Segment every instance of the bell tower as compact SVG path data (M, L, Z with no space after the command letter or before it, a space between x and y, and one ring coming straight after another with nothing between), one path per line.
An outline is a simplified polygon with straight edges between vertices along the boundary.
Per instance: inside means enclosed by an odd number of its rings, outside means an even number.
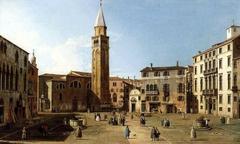
M100 3L100 7L98 13L95 23L94 28L94 35L92 38L92 90L94 97L93 101L94 107L94 111L98 111L110 107L110 102L111 102L110 98L109 83L109 38L107 35L107 28L105 22L102 6L102 3Z

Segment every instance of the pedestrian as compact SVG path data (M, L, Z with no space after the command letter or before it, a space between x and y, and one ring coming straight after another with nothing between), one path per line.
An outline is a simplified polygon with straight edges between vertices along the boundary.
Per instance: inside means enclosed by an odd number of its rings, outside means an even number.
M98 114L96 117L96 121L100 121L100 118Z
M43 135L46 136L48 135L48 126L49 125L45 124L43 126Z
M152 127L150 136L153 142L154 140L155 142L155 133L156 135L155 127Z
M27 138L27 133L26 135L27 132L25 127L23 127L22 132L22 140L26 140Z
M75 134L77 138L81 138L82 137L82 133L81 126L80 126L76 129L76 133Z
M126 126L124 133L125 138L128 139L129 139L131 131L130 131L128 126Z
M190 136L191 134L191 139L195 139L197 137L196 132L196 131L192 125L191 132Z
M123 117L122 120L122 126L125 126L125 117Z
M160 133L158 129L157 128L156 126L155 129L155 138L158 142L160 138Z
M131 115L131 119L135 118L134 117L132 113Z

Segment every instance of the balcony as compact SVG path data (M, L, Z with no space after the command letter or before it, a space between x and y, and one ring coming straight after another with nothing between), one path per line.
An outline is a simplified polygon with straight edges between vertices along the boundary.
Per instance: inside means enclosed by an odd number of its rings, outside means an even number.
M146 95L158 95L159 93L159 91L157 90L152 90L150 91L146 91Z
M207 96L211 96L209 97L213 96L217 96L218 94L218 89L207 89L203 90L203 95Z
M239 92L238 91L238 87L236 86L232 86L232 91L235 93Z
M208 75L216 73L218 73L218 68L211 68L213 69L204 70L204 75Z

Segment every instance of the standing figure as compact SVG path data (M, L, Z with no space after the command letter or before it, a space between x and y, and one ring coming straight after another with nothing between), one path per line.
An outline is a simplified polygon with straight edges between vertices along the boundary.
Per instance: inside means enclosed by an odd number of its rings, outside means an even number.
M131 115L131 119L135 118L134 117L132 113Z
M156 135L155 127L152 127L150 136L153 142L154 140L155 142L155 133Z
M125 126L125 117L122 117L122 126Z
M196 132L196 131L192 125L191 132L191 139L195 139L197 137Z
M98 114L96 117L96 121L100 121L100 118Z
M27 138L27 133L26 135L27 131L26 133L26 129L27 128L23 127L22 132L22 140L26 140Z
M80 125L76 130L76 136L77 138L81 138L82 136L82 131Z
M158 142L160 138L160 133L158 129L157 128L156 126L155 129L155 138Z
M130 131L128 126L126 126L124 133L125 138L128 139L129 139L131 131Z

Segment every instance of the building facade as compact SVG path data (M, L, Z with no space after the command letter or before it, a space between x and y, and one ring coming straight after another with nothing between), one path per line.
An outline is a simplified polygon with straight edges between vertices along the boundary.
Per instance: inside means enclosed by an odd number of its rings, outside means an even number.
M109 82L109 38L107 35L107 28L106 26L102 8L102 5L101 5L98 13L94 27L94 34L95 34L92 38L92 100L90 100L94 103L90 106L92 111L100 111L104 109L109 109L110 107L111 99L110 101Z
M240 27L233 25L227 29L227 38L225 41L218 43L214 45L210 48L204 51L199 53L193 57L194 78L193 82L194 88L194 94L198 99L198 109L199 113L208 114L213 114L221 116L239 117L239 109L238 104L239 94L234 91L233 89L235 85L234 80L237 79L236 73L237 69L234 65L235 62L234 59L240 56Z
M129 111L129 99L130 95L129 95L131 90L134 89L138 88L139 90L139 82L141 81L134 79L134 80L129 78L125 79L126 78L114 77L110 77L109 88L111 96L111 104L113 109L128 111Z
M88 98L90 97L91 85L91 75L92 74L83 72L72 71L66 75L46 74L40 75L39 78L39 87L40 87L39 91L40 99L42 99L43 100L39 102L39 104L42 109L42 111L59 112L66 112L83 111L87 111L88 106L90 102Z
M1 36L0 37L0 124L13 123L18 122L26 118L28 118L28 115L26 115L27 101L27 91L28 85L27 81L28 73L28 53L8 40Z
M185 81L186 81L185 76L186 67L178 66L178 63L176 66L162 67L152 67L147 67L141 70L141 79L142 83L141 92L141 105L142 103L141 110L143 112L152 112L156 111L165 113L186 112L186 106Z
M33 54L32 58L30 62L28 62L28 89L27 94L28 92L28 105L30 114L32 117L36 116L38 111L37 110L38 102L37 104L38 98L38 70L36 62L36 58L34 54L34 51Z

